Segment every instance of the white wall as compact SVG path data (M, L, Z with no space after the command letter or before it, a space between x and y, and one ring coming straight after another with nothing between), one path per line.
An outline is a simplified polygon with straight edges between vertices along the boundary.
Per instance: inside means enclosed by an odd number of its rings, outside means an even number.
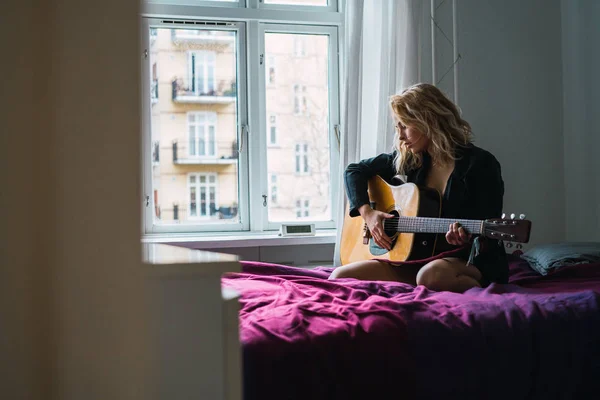
M566 232L568 241L600 241L600 158L598 154L600 147L600 53L599 49L600 37L600 3L596 0L561 0L562 16L563 85L564 93L564 116L563 120L566 204Z
M467 120L472 124L477 144L495 154L502 166L506 189L504 209L507 213L524 213L533 221L531 244L561 240L565 237L565 207L563 162L562 111L561 18L560 0L510 0L496 1L458 0L459 50L463 58L459 61L459 104Z
M75 0L4 0L0 12L0 77L0 259L0 398L123 399L152 398L151 365L144 289L141 285L140 204L140 63L138 1L106 0L95 2Z

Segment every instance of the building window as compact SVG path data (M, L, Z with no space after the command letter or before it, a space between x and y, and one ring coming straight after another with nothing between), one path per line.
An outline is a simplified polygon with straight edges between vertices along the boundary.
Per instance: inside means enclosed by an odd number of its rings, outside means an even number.
M308 115L308 107L307 94L307 90L306 86L302 86L302 114L304 115Z
M305 85L300 85L296 84L294 87L294 114L298 115L302 115L302 114L306 115L308 111L307 96L307 89Z
M267 81L269 85L275 84L276 79L275 64L275 58L273 55L269 55L267 59L267 66L266 71L267 69Z
M270 177L270 183L269 187L270 195L269 195L271 202L275 204L277 203L278 195L278 189L277 182L278 178L276 174L271 174Z
M296 57L300 57L305 56L305 42L303 36L304 35L297 35L294 40L294 54Z
M277 145L277 120L275 115L270 115L269 120L269 125L268 129L269 135L269 145Z
M189 53L190 90L197 95L215 95L215 71L216 53L211 51L194 51Z
M304 197L296 200L296 217L299 218L306 218L310 216L310 201L308 198Z
M306 174L309 172L308 157L308 143L297 143L295 147L295 168L296 174Z
M151 98L153 103L157 103L159 95L158 92L158 75L157 64L153 62L152 69L152 78L151 76L152 81L151 88Z
M153 149L152 158L154 164L159 163L160 159L160 143L159 141L155 141L153 144Z
M194 173L188 175L189 189L189 199L188 203L189 217L192 218L200 218L213 217L217 215L217 178L216 174L210 174Z
M188 153L190 157L216 156L216 129L217 115L213 112L191 112L187 114L188 132Z

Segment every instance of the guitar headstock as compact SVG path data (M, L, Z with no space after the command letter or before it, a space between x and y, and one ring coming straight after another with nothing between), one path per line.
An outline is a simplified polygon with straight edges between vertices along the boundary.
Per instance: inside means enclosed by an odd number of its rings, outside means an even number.
M502 218L494 218L485 220L482 234L488 238L506 240L511 242L526 243L529 241L531 226L531 221L525 219L525 215L521 214L518 219L515 218L515 214L511 214L509 219L506 214L502 214Z

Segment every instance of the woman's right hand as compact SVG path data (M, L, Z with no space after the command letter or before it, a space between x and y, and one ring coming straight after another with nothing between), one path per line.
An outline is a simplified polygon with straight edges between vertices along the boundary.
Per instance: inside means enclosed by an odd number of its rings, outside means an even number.
M383 221L385 219L393 218L394 215L372 209L367 203L359 208L359 212L364 220L376 244L389 251L392 245L392 239L384 232Z

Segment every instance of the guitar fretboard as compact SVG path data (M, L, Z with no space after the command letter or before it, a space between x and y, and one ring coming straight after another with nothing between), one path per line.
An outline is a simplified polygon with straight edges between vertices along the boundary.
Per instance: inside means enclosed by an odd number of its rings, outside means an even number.
M406 233L446 233L448 230L451 223L458 222L466 229L468 233L475 234L481 234L483 229L483 221L479 220L453 219L444 218L410 217L401 216L384 220L384 228L394 228L396 231Z

